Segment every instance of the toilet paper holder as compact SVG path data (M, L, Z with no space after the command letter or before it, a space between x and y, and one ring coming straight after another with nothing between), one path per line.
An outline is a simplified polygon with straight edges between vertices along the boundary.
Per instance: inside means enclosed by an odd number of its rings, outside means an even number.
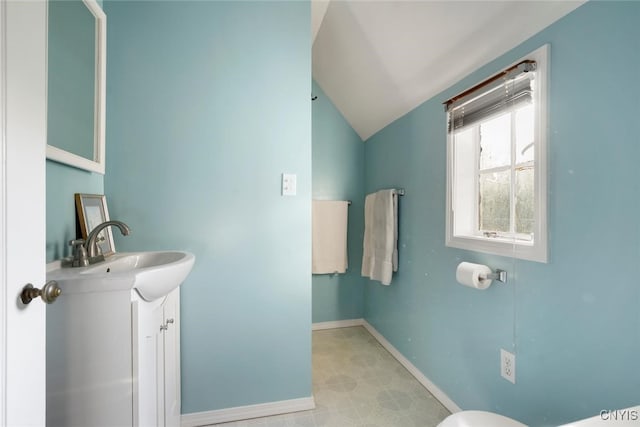
M507 281L507 273L505 270L497 269L493 272L485 275L480 276L486 280L495 280L504 283L508 282Z

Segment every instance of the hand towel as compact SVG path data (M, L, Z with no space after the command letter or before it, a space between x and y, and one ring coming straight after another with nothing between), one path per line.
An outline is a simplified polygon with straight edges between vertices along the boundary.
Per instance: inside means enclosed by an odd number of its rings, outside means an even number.
M348 201L327 201L313 200L312 207L312 274L322 274L345 273L348 267L347 244Z
M370 277L373 263L374 250L373 243L373 219L374 211L373 211L376 199L376 193L371 193L366 196L365 201L364 216L365 223L363 245L363 257L362 262L361 275L365 277Z
M398 270L398 261L397 240L398 236L397 219L397 198L395 190L382 190L366 196L365 203L365 229L363 247L362 276L379 281L384 285L390 285L393 272Z

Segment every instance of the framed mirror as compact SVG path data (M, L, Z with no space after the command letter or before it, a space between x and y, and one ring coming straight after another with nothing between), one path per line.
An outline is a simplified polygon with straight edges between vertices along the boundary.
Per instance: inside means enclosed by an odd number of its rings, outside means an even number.
M82 169L103 174L105 173L105 84L106 62L106 16L95 0L54 0L48 2L47 127L47 158L62 163Z

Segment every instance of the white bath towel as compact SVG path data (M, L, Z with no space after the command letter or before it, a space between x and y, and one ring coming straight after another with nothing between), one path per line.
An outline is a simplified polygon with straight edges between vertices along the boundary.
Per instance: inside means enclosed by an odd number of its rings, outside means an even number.
M393 272L398 270L398 260L397 241L398 237L397 214L397 198L395 190L382 190L368 195L365 200L365 227L363 247L362 276L379 281L385 285L390 285Z
M321 274L345 273L348 267L347 244L348 201L327 201L313 200L312 209L312 274Z

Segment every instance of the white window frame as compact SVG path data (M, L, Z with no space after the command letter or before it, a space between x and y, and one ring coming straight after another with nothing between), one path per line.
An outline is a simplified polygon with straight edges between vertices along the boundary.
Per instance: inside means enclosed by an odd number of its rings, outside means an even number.
M536 64L536 69L534 97L534 177L534 221L533 242L509 237L488 237L478 234L454 234L455 214L453 207L454 194L455 188L461 184L455 182L453 143L452 133L447 132L446 217L446 246L486 253L546 263L548 259L547 204L547 134L549 59L549 45L545 45L510 65L515 65L525 60L534 60ZM473 185L478 190L478 164L474 173L475 179L469 179L468 185ZM461 213L463 215L477 215L477 211Z

